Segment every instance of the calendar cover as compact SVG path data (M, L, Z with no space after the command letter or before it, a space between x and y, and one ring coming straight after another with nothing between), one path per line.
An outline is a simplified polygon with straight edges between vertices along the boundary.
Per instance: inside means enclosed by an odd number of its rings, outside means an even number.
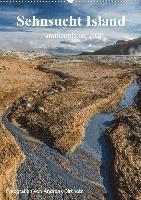
M141 0L0 0L0 200L141 200L141 20Z

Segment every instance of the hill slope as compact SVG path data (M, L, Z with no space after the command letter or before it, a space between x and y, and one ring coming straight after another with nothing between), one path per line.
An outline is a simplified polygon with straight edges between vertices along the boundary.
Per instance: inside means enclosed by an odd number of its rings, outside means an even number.
M115 44L101 48L102 49L97 50L94 52L84 52L80 55L131 55L135 54L136 55L140 55L141 53L141 37L139 37L139 38L127 41L121 40L117 41L116 44Z

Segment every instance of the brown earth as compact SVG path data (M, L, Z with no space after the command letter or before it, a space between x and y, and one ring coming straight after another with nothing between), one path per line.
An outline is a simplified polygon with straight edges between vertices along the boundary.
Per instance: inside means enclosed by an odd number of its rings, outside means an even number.
M42 64L37 67L37 70L42 71L48 74L52 74L56 75L56 81L52 83L49 87L45 87L39 91L39 89L20 98L17 102L13 104L13 111L14 113L13 118L31 133L32 136L52 145L52 146L60 151L64 154L70 153L76 149L79 145L84 137L84 127L88 119L93 115L98 112L114 108L118 100L120 100L126 88L130 85L132 81L131 74L130 76L125 68L125 70L118 68L111 68L104 66L99 66L89 62L87 63L65 63L58 64L54 63L49 65Z
M54 77L50 77L45 74L34 69L35 63L36 62L23 61L25 60L20 59L15 55L10 56L8 55L0 55L0 115L2 115L2 112L8 107L12 104L12 102L22 95L26 92L41 86L44 84L45 85L51 82L53 78ZM6 192L6 188L16 189L16 172L19 165L23 159L24 157L18 146L18 145L14 138L9 132L5 130L3 126L0 121L0 178L0 199L3 200L7 200L7 199L11 200L16 199L16 195L13 195L7 196Z
M38 61L27 61L17 58L18 57L14 58L13 57L0 55L0 106L0 113L8 107L16 98L21 96L26 92L30 91L33 89L41 87L43 85L49 84L53 78L54 77L48 76L42 72L38 72L33 68L37 65Z
M32 136L46 143L50 143L53 147L58 149L63 153L69 153L75 150L84 137L84 127L89 117L98 112L110 110L114 108L118 100L122 98L125 90L133 80L134 73L139 69L132 66L127 68L125 65L120 66L112 65L109 66L104 64L102 65L91 62L69 63L60 63L54 60L49 59L47 60L42 58L31 61L19 59L17 56L15 57L4 56L0 55L0 101L1 105L0 110L1 114L14 101L12 109L12 119L14 120L24 128L30 131L31 135ZM137 104L137 108L133 110L131 109L124 113L119 113L119 118L113 131L112 129L110 138L115 148L115 153L114 172L117 194L116 198L128 200L133 199L137 200L140 199L140 167L140 160L139 151L140 147L138 146L138 137L132 133L133 129L128 125L127 120L123 120L125 115L137 115L133 118L137 118L140 122L140 105L138 100ZM2 170L2 180L6 180L1 187L3 200L7 198L4 191L8 187L10 182L12 183L12 188L16 188L16 171L19 164L23 158L23 156L16 143L10 133L6 131L2 125L0 125L0 133L2 136L0 142L0 150L2 162L7 164L8 168L4 171L5 164L1 166ZM9 143L16 148L9 154ZM2 152L4 148L7 153L5 157ZM16 198L14 195L10 200ZM13 161L15 164L11 165ZM5 173L3 176L3 170Z
M140 200L141 198L141 174L141 158L139 152L137 153L135 149L134 144L137 141L132 141L132 136L134 139L134 133L131 133L129 128L127 125L123 124L119 124L118 128L116 130L112 136L111 134L111 138L113 145L114 143L115 151L115 155L114 172L114 176L117 192L116 190L117 197L116 199L122 200L126 199L131 200L135 199L136 200Z
M113 125L112 129L108 131L110 132L109 137L111 141L114 146L115 155L114 170L114 176L116 192L116 199L121 200L127 199L128 200L140 200L141 198L141 133L140 135L141 127L141 94L141 90L140 90L137 95L135 101L135 106L119 112L118 114L118 118Z
M10 195L9 190L15 190L16 186L16 174L17 168L21 162L24 158L24 156L20 149L15 141L14 137L8 132L7 132L2 124L0 124L0 199L3 200L13 200L17 199L16 196L16 194L12 193ZM8 190L7 192L5 191Z

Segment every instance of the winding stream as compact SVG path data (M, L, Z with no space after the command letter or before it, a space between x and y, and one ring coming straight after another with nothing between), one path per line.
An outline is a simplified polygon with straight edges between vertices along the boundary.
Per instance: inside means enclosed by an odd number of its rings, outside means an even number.
M113 200L113 197L110 172L113 164L113 150L112 146L105 135L106 130L107 130L112 122L116 117L116 113L113 112L109 113L99 113L92 117L89 121L85 129L86 131L85 139L84 140L77 150L70 155L62 156L59 152L43 143L37 140L31 139L26 131L20 129L13 125L8 119L8 115L10 111L10 107L4 114L2 118L2 121L6 128L13 134L20 146L22 150L26 156L26 159L20 166L17 173L17 188L20 189L26 188L30 190L42 190L46 188L62 188L80 189L85 190L85 194L76 197L77 199L81 199L86 198L91 192L97 195L97 199L102 199L106 189L109 200ZM134 99L139 89L136 79L129 87L126 91L123 98L117 105L118 109L123 109L134 104ZM19 200L30 200L32 199L37 200L46 198L46 194L40 193L36 193L35 197L33 193L19 193ZM65 199L72 198L71 194L66 194L66 197L64 193L62 194L54 194L53 199ZM69 165L67 170L59 163L58 163L57 159L62 160L62 163L66 163ZM98 163L100 163L101 167L100 173L97 167Z
M105 113L99 113L92 117L85 128L86 132L85 138L82 144L81 145L84 149L92 154L96 160L98 160L101 164L101 175L103 178L103 184L105 187L107 191L108 199L113 200L114 200L113 196L112 187L112 181L111 172L113 164L114 153L113 148L111 144L105 135L106 131L112 123L115 118L116 120L116 114L117 113L113 112ZM120 109L124 109L134 104L134 99L138 92L140 88L136 80L133 81L133 82L126 91L122 100L120 100L117 104L117 108Z

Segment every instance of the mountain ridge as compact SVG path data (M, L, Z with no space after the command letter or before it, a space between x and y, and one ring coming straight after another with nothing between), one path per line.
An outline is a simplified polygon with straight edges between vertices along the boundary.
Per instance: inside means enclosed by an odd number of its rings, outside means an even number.
M122 40L118 40L115 44L107 46L104 47L93 52L83 52L79 55L140 55L141 53L141 37L131 40L126 41Z

